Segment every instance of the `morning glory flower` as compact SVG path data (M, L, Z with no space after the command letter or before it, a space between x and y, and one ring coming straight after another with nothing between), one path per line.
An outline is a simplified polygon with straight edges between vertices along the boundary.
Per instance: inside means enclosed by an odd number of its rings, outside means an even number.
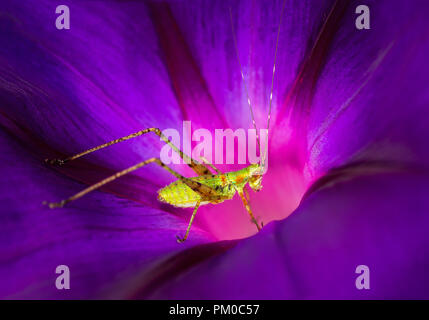
M236 36L238 50L258 129L266 127L277 33L283 1L131 1L73 1L70 5L70 29L56 29L57 3L51 0L31 1L3 1L0 6L0 140L1 175L0 234L0 297L8 299L82 299L93 298L178 299L337 299L428 298L428 208L429 119L427 115L428 97L428 4L422 1L409 5L399 1L366 1L371 13L370 29L356 29L356 1L286 1L280 28L269 139L269 169L262 179L263 191L250 194L250 202L257 219L266 225L258 234L239 198L199 208L187 242L177 245L175 235L184 233L192 210L175 208L157 201L157 191L176 179L155 165L140 169L56 211L44 206L42 201L59 201L110 175L146 159L158 156L163 145L156 135L149 135L109 147L60 167L47 165L43 159L65 157L148 127L181 130L183 121L192 121L193 129L253 128L245 88L235 52L229 7ZM70 272L70 290L56 289L57 266L67 266ZM365 265L370 273L370 289L357 289L357 266ZM184 165L174 165L174 169L189 177L195 174ZM241 166L220 164L221 171L235 170Z

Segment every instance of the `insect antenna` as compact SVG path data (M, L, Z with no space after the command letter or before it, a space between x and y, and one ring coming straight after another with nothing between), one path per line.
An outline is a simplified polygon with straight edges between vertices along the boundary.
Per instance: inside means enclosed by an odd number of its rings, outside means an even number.
M268 151L268 139L272 106L273 94L274 79L275 75L276 63L278 47L280 33L280 29L283 17L284 10L285 8L286 0L284 0L282 6L282 7L280 15L280 19L277 32L277 37L276 42L274 59L272 75L271 87L269 101L269 106L267 122L267 132L265 148L264 154L262 162L262 167L265 168L265 164L266 158Z
M245 79L239 55L237 41L233 22L232 11L231 7L229 7L230 20L233 37L234 44L236 53L236 55L238 62L243 83L245 90L246 95L248 104L250 111L253 126L256 132L256 137L259 150L261 149L259 136L258 133L256 125L253 111Z
M278 28L276 42L274 60L273 68L269 101L269 106L267 122L267 133L266 138L265 149L261 163L263 168L265 167L265 163L268 150L268 136L270 124L272 106L273 94L274 81L276 65L277 56L279 40L281 23L282 23L283 15L286 3L286 0L284 0L282 6ZM260 141L254 117L253 109L252 108L247 86L244 78L244 74L239 56L236 36L234 27L231 6L229 9L230 17L230 21L232 30L235 49L238 62L240 69L242 79L244 86L247 99L254 129L255 129L256 133L257 142L259 150L261 150Z

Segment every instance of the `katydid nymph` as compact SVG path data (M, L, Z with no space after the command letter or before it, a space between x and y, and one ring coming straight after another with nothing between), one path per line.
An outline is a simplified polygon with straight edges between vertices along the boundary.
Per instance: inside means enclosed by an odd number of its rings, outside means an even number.
M186 240L197 211L200 206L210 204L217 204L233 198L237 192L240 197L244 206L250 216L251 220L256 226L259 232L264 224L257 221L250 207L249 200L249 195L246 189L246 184L254 191L260 191L262 187L262 176L265 172L265 163L268 150L268 133L265 150L260 162L249 166L237 171L223 173L202 157L198 161L190 157L178 148L157 128L148 128L124 137L100 145L64 159L45 159L46 163L53 165L62 165L93 152L121 142L141 136L151 132L159 136L162 141L169 145L188 165L198 176L189 178L184 176L170 168L159 159L154 157L118 172L92 185L72 196L59 202L46 203L51 208L58 208L85 195L122 176L132 172L150 163L155 163L175 176L177 180L158 191L158 200L177 207L193 207L194 209L184 236L177 236L177 242L181 243ZM239 67L249 107L250 115L254 128L258 133L242 67L239 56L232 15L230 7L229 13L233 39ZM269 128L272 102L275 70L281 22L285 5L285 0L282 7L277 33L274 58L274 63L272 73L271 90L269 101L267 132ZM257 143L260 149L260 140L258 134L256 134ZM212 173L210 169L217 173Z

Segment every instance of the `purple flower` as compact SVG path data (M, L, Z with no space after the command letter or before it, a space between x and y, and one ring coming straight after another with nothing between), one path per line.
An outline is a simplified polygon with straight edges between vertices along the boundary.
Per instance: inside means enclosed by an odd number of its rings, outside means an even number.
M269 170L263 179L263 190L250 196L252 208L266 226L258 234L239 199L200 208L186 243L178 245L174 236L185 231L191 211L171 207L157 201L157 190L175 179L156 165L144 167L58 210L50 210L41 202L61 200L113 173L157 155L163 145L156 136L146 136L112 146L60 167L47 166L44 158L63 157L148 127L181 129L183 120L191 120L194 129L251 128L252 124L236 55L229 18L229 5L237 35L238 49L259 129L266 127L276 36L283 1L191 1L150 2L134 1L70 1L70 30L56 29L56 1L3 1L0 5L0 148L1 163L0 246L0 298L54 299L87 298L219 298L228 299L345 298L350 299L429 298L429 280L425 268L429 262L428 140L429 134L428 100L429 6L424 0L409 6L402 1L366 1L371 13L371 29L358 31L355 25L357 1L286 1L280 32L274 88L269 151ZM70 270L70 290L56 290L56 266L67 265ZM355 285L358 265L367 265L370 271L370 290L358 290ZM189 168L174 165L175 169L188 176L193 174ZM240 167L224 165L219 168L225 171Z

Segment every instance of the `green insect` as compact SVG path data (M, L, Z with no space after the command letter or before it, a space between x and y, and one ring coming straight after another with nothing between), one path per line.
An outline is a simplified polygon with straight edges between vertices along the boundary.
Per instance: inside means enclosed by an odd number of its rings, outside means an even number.
M249 203L249 195L246 188L248 184L253 191L260 191L262 187L262 180L267 152L266 148L261 164L254 164L237 171L223 173L203 158L198 161L185 154L178 148L157 128L148 128L118 139L100 145L64 159L46 159L45 162L52 165L62 165L88 154L115 144L152 132L156 134L178 154L198 176L189 178L183 176L166 165L158 158L151 158L114 174L70 197L59 202L44 203L51 208L58 208L85 195L122 176L132 172L150 163L155 163L179 179L158 191L158 200L177 207L193 207L194 209L184 237L176 236L179 243L184 242L187 238L198 208L203 205L210 204L217 204L231 199L238 193L252 221L259 231L264 223L259 224L254 216ZM253 125L257 133L256 126L240 60L238 54L237 43L230 9L231 24L237 58L245 88ZM284 7L283 3L277 34L269 107L267 129L269 129L272 100L273 87L280 28ZM256 135L259 148L260 146L259 136ZM211 173L210 169L214 170L216 174Z

